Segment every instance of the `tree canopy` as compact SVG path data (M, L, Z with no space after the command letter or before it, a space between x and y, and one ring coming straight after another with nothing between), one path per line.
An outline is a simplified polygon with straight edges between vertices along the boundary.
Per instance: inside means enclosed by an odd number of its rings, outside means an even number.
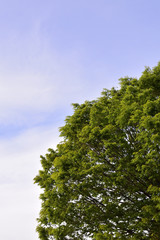
M44 191L40 196L42 202L37 229L40 240L63 240L67 239L72 240L90 239L99 240L128 240L156 240L160 239L160 63L152 69L147 67L139 79L126 77L120 79L120 85L119 89L112 88L111 90L104 89L100 98L94 101L87 101L82 104L73 104L74 111L72 116L68 116L65 121L65 125L60 128L60 135L62 139L55 150L49 149L47 154L41 157L42 168L34 180Z

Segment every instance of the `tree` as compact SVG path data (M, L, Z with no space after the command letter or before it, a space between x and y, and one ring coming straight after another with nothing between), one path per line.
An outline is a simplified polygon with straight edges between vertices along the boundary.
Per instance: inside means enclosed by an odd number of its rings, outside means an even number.
M58 145L56 150L50 149L46 155L41 157L42 168L34 180L44 191L40 196L42 203L37 229L40 240L48 240L52 239L61 240L69 239L70 240L92 239L99 240L107 239L114 240L114 239L123 240L127 239L134 240L156 240L160 239L160 95L160 62L154 69L146 68L141 77L138 79L128 77L120 79L120 88L108 90L104 89L100 98L94 101L87 101L82 104L73 104L74 110L73 115L66 118L65 126L61 127L60 131L63 141Z

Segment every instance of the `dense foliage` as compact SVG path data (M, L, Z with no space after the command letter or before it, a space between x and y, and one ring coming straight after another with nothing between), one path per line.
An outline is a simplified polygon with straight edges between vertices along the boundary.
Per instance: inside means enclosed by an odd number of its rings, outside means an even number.
M74 111L73 115L66 118L65 126L59 129L64 140L58 145L56 150L49 149L47 156L41 156L42 169L34 180L44 190L40 197L42 204L37 229L40 240L48 240L52 239L61 240L67 239L72 240L90 239L101 240L106 239L110 240L114 239L123 240L127 239L134 240L156 240L160 239L160 63L154 69L146 68L140 79L128 78L129 77L120 79L120 89L104 90L101 97L95 101L87 101L81 105L73 103Z

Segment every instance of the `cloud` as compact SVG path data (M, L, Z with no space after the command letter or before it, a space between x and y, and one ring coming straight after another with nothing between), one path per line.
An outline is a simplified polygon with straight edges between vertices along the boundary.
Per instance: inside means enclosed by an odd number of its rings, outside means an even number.
M40 193L40 189L36 186L33 185L33 179L37 174L40 168L40 154L44 155L49 147L55 148L57 143L59 142L59 137L58 128L54 126L48 127L42 127L31 129L11 139L0 140L0 162L1 166L0 173L0 189L1 193L0 204L0 222L1 226L0 239L10 240L10 234L12 231L12 238L18 240L22 239L26 240L33 239L38 239L35 230L37 224L36 219L38 215L40 208L40 201L38 198Z
M82 67L77 55L74 51L69 54L60 55L49 45L47 39L41 35L39 28L35 27L34 31L29 33L25 38L17 33L16 37L11 35L9 42L3 42L1 47L2 53L0 59L0 106L1 110L0 115L0 124L22 124L28 121L35 123L45 119L48 115L48 113L52 113L59 108L70 106L73 101L81 99L83 92L86 92L85 85L85 80Z
M25 131L18 136L7 139L0 139L0 158L1 166L0 173L1 179L5 180L4 174L8 178L11 183L16 182L20 183L18 179L24 179L23 185L26 181L27 184L27 177L29 178L35 174L35 170L40 167L39 159L39 155L45 153L49 147L55 148L58 142L59 138L58 126L49 126L45 127L38 127Z

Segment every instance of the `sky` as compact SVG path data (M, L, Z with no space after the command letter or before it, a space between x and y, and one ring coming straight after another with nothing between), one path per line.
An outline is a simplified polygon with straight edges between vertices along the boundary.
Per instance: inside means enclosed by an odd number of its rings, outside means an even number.
M0 239L7 240L38 240L38 235L35 230L41 203L39 199L40 190L38 186L33 184L33 178L37 175L40 168L40 155L46 155L48 147L55 149L60 140L59 136L59 127L63 126L66 116L73 113L71 103L82 103L86 100L93 100L99 98L103 88L118 88L118 79L126 76L139 78L144 70L145 66L154 67L160 60L160 0L154 0L76 0L26 0L6 0L0 2L0 123L0 203Z

